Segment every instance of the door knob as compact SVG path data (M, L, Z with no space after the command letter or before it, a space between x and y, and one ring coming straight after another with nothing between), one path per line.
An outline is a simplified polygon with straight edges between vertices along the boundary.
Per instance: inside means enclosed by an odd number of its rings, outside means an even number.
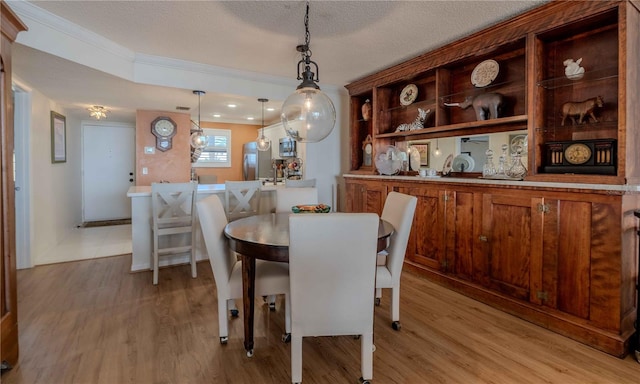
M14 187L15 191L19 191L22 189L18 186Z

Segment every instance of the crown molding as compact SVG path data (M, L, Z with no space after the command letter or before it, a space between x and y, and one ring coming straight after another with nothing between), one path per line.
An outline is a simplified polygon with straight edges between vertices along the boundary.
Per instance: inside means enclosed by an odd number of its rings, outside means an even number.
M28 27L33 22L40 24L44 27L49 28L97 49L133 62L135 56L135 52L112 41L92 31L70 22L35 5L24 0L9 0L8 2L14 11L24 20L26 20Z

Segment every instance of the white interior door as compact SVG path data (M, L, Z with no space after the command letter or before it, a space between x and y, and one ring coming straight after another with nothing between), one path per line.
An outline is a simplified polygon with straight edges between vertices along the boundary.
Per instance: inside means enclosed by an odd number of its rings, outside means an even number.
M106 122L102 123L83 123L82 129L83 173L83 222L124 219L131 218L131 203L126 194L130 186L135 185L134 175L135 161L135 129L133 125Z

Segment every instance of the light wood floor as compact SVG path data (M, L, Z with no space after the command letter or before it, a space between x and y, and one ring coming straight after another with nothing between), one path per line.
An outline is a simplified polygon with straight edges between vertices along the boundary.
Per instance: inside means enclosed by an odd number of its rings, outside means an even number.
M271 312L263 305L257 305L256 346L254 358L247 358L242 347L242 319L230 320L230 339L228 345L219 345L214 282L208 262L198 263L198 279L191 279L188 266L161 269L159 286L151 285L151 273L129 273L130 255L50 265L18 271L20 346L20 363L1 378L2 383L109 383L201 383L280 384L290 382L290 346L280 341L284 319L281 297L276 312ZM623 360L605 354L440 287L406 271L403 275L401 310L402 331L391 330L389 318L389 293L385 292L381 306L376 308L375 326L374 383L519 383L640 383L640 365L629 356ZM360 343L351 337L305 338L303 344L303 383L356 383L360 373Z

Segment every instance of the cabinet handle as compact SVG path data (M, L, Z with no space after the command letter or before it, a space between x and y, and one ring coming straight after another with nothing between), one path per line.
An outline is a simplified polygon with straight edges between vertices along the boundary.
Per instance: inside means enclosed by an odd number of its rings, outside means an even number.
M487 236L481 235L477 238L481 241L484 242L488 242L488 240Z
M537 208L538 212L543 213L549 213L550 211L550 206L547 204L538 203Z

